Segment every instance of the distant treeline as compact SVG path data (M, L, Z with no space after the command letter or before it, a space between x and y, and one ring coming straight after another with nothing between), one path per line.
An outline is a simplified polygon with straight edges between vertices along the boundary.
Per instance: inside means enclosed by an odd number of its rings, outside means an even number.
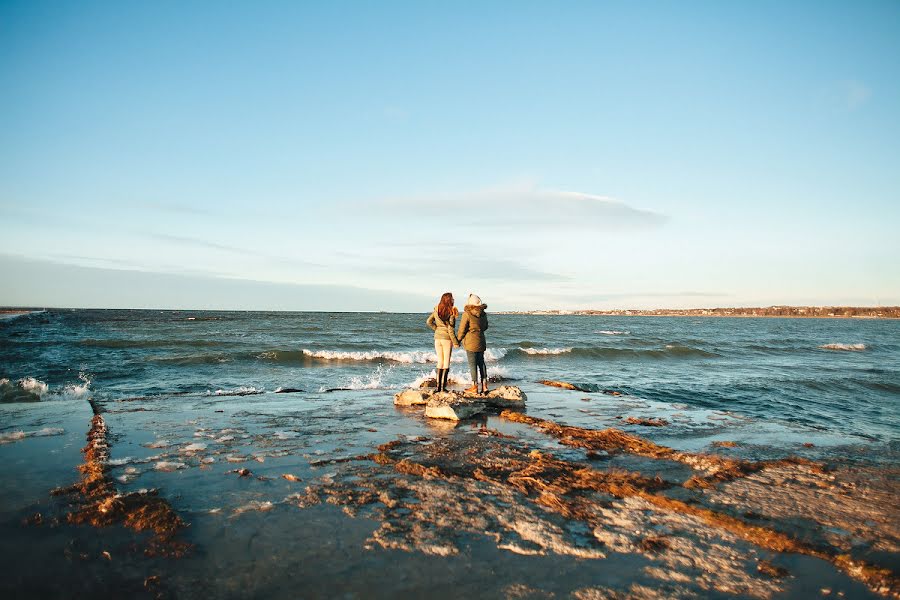
M900 318L900 306L884 307L815 306L771 306L770 307L738 308L659 309L645 310L630 309L612 310L588 310L566 311L558 310L526 311L517 314L564 314L610 316L703 316L726 317L785 317L808 318Z

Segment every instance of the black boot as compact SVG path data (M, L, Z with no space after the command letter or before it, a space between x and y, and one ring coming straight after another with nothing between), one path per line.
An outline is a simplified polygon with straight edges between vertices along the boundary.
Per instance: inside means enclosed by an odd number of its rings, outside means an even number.
M444 369L436 369L436 387L437 387L436 391L439 392L445 391L443 389L443 377Z
M442 390L446 392L447 390L448 392L447 387L450 369L448 369L450 368L444 369L443 375L443 379Z

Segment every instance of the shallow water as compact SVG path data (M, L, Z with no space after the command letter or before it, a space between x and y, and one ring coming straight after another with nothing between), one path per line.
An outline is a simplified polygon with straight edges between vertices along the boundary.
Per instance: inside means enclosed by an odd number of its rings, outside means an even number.
M741 573L693 587L654 575L657 555L606 550L604 559L573 558L571 548L593 548L580 523L539 514L524 519L534 527L561 527L561 545L541 547L531 556L507 549L525 543L494 514L489 536L463 519L449 528L428 520L429 538L446 556L415 550L415 537L372 538L383 523L403 524L403 512L326 500L333 487L375 482L407 494L448 494L447 507L484 491L470 483L409 482L359 457L394 439L419 440L422 453L434 442L464 449L482 441L483 426L513 436L513 444L579 462L586 456L527 426L490 416L456 426L426 421L419 410L394 408L392 393L426 378L434 369L431 335L423 323L427 315L56 310L0 322L0 377L5 398L40 400L0 404L0 454L10 478L0 494L0 548L13 576L0 588L15 595L79 596L129 590L136 595L272 595L280 597L382 597L428 593L433 596L577 594L598 586L621 590L639 584L666 596L803 597L826 586L851 597L870 597L869 589L821 560L783 553L776 558L792 575L777 585L743 582ZM617 427L682 451L722 453L752 461L797 456L880 474L897 473L900 321L836 320L631 318L491 315L489 373L525 390L529 415L590 429ZM93 413L87 399L97 402L110 433L111 456L105 469L121 494L154 487L190 525L179 536L194 547L184 558L145 557L142 550L147 535L116 528L65 525L66 503L49 492L77 481L81 447ZM617 454L602 466L681 481L690 474L684 465ZM894 532L881 530L853 547L866 558L895 569ZM597 393L573 392L538 385L539 379L571 380ZM744 542L723 538L715 542L743 556L763 556ZM627 416L665 418L669 425L657 428L623 424ZM824 536L817 525L782 523L812 540ZM311 488L323 501L300 509L297 498ZM468 384L464 362L454 362L454 376ZM506 504L525 510L529 505L513 493ZM41 525L22 525L35 512L44 515ZM713 450L716 441L736 442L737 447ZM676 531L683 522L658 525ZM275 394L286 387L304 391Z

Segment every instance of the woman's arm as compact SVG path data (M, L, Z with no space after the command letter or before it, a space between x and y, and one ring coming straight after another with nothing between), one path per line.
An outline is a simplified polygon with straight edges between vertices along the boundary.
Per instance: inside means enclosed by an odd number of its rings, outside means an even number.
M457 335L458 340L463 340L466 334L470 327L469 317L467 313L464 313L461 320L458 334Z
M483 313L484 319L482 330L482 331L486 331L488 328L488 320L487 315Z
M460 343L458 337L455 332L455 320L456 322L455 316L451 315L450 320L447 326L452 343L455 347L459 347Z
M437 327L436 323L435 322L435 314L433 311L429 316L426 322L428 326L432 331L436 331Z

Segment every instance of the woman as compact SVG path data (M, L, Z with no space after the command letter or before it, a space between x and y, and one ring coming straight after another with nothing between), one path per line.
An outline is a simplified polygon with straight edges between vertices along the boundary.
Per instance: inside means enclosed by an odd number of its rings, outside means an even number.
M450 369L450 362L452 350L451 346L459 348L459 342L454 330L458 311L454 306L454 300L451 293L447 292L442 295L439 303L426 321L427 325L434 331L435 350L437 355L437 392L446 391L447 381Z
M482 393L488 393L486 367L484 357L484 353L486 349L486 341L484 333L488 327L488 321L485 311L487 307L477 295L470 294L460 322L458 337L466 351L473 385L464 392L471 393L478 393L478 375L480 374Z

